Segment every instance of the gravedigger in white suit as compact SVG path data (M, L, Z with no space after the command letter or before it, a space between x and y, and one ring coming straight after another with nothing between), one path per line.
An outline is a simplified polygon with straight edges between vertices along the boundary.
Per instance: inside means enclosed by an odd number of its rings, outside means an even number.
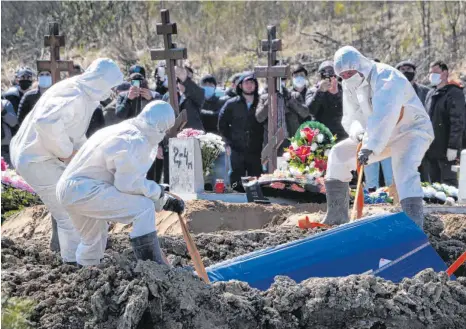
M335 145L329 153L328 167L325 179L327 202L327 213L322 223L332 225L348 223L349 183L352 178L351 170L356 170L357 160L364 165L379 161L388 157L392 158L393 173L403 211L422 229L424 220L423 211L423 194L418 168L424 155L434 138L433 128L429 117L411 84L402 73L388 65L371 61L350 45L339 49L334 55L334 66L336 74L342 78L343 94L343 113L342 124L349 137ZM362 141L362 148L357 155L357 146Z
M47 207L56 223L52 228L58 236L61 256L63 261L69 263L76 263L75 255L79 240L79 236L73 226L66 212L57 201L56 194L56 185L67 164L76 153L86 140L86 132L89 126L93 113L101 101L105 100L111 95L111 88L123 82L123 75L115 62L110 59L102 58L94 61L83 74L58 82L45 92L23 122L18 132L12 140L10 144L11 161L17 171L34 190Z
M165 193L161 186L145 177L157 154L158 145L175 122L175 113L170 104L162 101L151 101L137 117L100 130L90 137L71 161L57 184L57 199L66 210L78 232L80 240L76 253L77 265L85 266L98 265L103 257L107 240L108 222L116 222L134 225L130 234L132 246L137 259L149 260L168 265L160 247L156 231L155 212L161 210L171 211L181 214L184 210L184 202Z

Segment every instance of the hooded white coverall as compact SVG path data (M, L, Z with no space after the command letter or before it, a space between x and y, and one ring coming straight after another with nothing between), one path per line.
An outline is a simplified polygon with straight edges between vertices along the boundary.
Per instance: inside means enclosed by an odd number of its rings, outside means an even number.
M79 240L79 236L73 226L66 212L57 201L56 194L56 185L66 166L59 158L65 159L69 157L83 145L86 140L85 134L94 111L102 100L106 99L111 93L111 88L123 81L123 75L115 62L109 59L96 59L83 74L61 81L54 85L45 92L23 122L18 132L12 140L10 146L11 160L17 171L35 191L47 207L57 222L57 227L62 259L66 262L75 262L75 255Z
M160 186L154 182L146 179L146 175L156 156L159 142L163 139L167 130L172 127L175 121L175 114L170 104L159 100L148 103L137 117L99 130L88 140L68 165L57 186L57 197L62 205L67 210L74 225L78 231L81 239L76 255L77 263L83 265L94 265L99 264L104 255L107 237L107 220L126 224L133 223L133 231L129 234L132 238L155 232L155 210L160 210L162 206L160 198L162 190Z
M351 86L343 81L343 112L342 125L350 137L335 145L330 152L326 180L334 179L344 182L350 182L352 178L351 171L356 169L357 157L358 136L364 133L362 149L368 149L374 152L369 158L369 163L377 162L391 156L394 177L401 200L412 197L423 197L418 168L424 155L434 138L433 128L429 117L411 84L402 73L388 65L374 62L366 58L353 47L345 46L336 52L334 58L334 65L336 74L355 69L365 77L359 86Z

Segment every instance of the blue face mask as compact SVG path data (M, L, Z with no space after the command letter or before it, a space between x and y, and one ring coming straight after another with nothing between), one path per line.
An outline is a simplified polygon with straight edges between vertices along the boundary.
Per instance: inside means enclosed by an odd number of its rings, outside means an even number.
M209 99L214 96L215 92L215 87L208 86L204 86L202 87L204 90L206 100L207 99Z

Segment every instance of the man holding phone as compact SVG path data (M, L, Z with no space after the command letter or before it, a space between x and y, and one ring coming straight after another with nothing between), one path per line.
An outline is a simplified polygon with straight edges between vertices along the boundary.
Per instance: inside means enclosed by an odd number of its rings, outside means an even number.
M127 92L122 92L118 97L116 109L116 116L122 119L127 119L136 117L147 104L153 100L161 99L161 95L158 93L149 89L147 80L146 79L146 73L144 67L137 65L133 65L129 71L130 76L129 80L131 87Z
M342 95L343 93L334 70L333 61L324 61L319 67L318 72L320 76L320 80L314 88L310 88L306 96L306 104L308 107L310 113L314 119L328 127L332 133L337 135L337 142L346 139L348 135L343 128L341 121L343 116Z

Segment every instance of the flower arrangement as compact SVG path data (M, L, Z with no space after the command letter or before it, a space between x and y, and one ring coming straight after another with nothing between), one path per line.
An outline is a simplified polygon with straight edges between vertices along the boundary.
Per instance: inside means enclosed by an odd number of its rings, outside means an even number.
M2 184L11 186L11 187L25 191L30 193L35 194L35 193L31 186L25 182L23 178L17 174L15 170L9 169L8 165L2 157L1 160L1 180Z
M444 184L436 183L430 184L425 182L421 184L423 191L424 195L424 199L429 203L438 203L450 205L454 205L458 197L458 188Z
M215 161L221 153L225 152L225 144L220 136L210 133L206 133L201 130L196 130L189 128L181 131L177 136L179 138L195 138L199 139L200 143L203 166L203 172L205 177L210 175L211 171L212 172Z
M370 192L366 189L363 190L364 196L364 204L381 204L386 203L393 204L393 198L391 198L389 192L389 188L387 187L382 187L373 192ZM356 194L356 189L352 189L351 192L351 196L354 198Z
M1 207L1 222L14 213L26 207L35 205L42 204L40 198L36 195L31 187L13 170L9 168L7 163L1 157L1 200L2 198Z
M297 131L294 137L291 138L291 145L286 149L283 156L287 161L291 175L295 177L300 176L304 176L309 180L314 180L325 175L327 167L328 153L335 143L336 138L325 125L316 121L309 121L302 124Z

